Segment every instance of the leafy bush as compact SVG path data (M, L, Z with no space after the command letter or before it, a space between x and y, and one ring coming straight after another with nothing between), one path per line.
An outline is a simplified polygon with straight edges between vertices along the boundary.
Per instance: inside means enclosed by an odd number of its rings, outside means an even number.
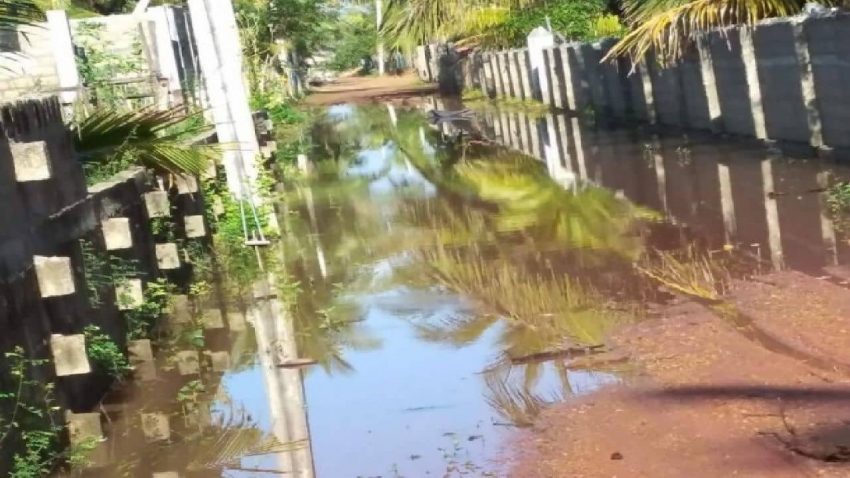
M503 46L516 46L525 44L528 35L534 28L546 25L546 17L550 20L552 28L570 40L590 40L596 37L596 28L597 19L602 16L606 8L605 2L601 0L559 0L549 4L521 10L511 13L503 24L498 27L499 33L497 37Z
M377 38L377 32L373 20L373 16L359 12L342 18L335 35L336 39L332 45L333 56L328 64L328 68L335 71L346 71L359 66L362 59L371 57L376 52Z
M126 357L115 342L107 335L103 333L98 326L90 325L84 328L84 332L86 340L86 351L89 358L99 369L117 379L125 377L132 369Z

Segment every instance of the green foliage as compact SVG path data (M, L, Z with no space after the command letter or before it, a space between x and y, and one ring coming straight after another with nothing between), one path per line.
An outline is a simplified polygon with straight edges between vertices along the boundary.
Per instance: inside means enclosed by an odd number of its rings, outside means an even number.
M83 239L79 239L83 260L83 271L90 305L95 308L101 307L104 290L138 275L137 265L136 261L114 256L106 252L98 251L90 241Z
M837 231L842 234L847 234L850 230L850 183L846 182L840 182L831 186L827 192L827 202L830 214Z
M520 46L526 43L528 34L536 27L545 26L547 16L550 21L553 29L571 40L590 40L596 38L595 28L597 20L605 10L605 2L601 0L558 0L553 2L512 12L504 23L498 27L493 35L497 46Z
M304 121L304 115L300 112L291 99L284 97L279 90L278 91L262 92L254 92L251 99L251 108L254 110L267 110L270 119L276 127L283 125L297 124Z
M335 38L330 48L334 52L328 67L333 71L346 71L360 66L361 60L372 56L376 50L377 44L377 33L374 23L374 12L370 10L366 12L352 12L341 18L337 25L337 29L334 33Z
M47 475L52 470L55 460L62 457L54 452L58 447L61 427L55 424L52 416L58 409L54 404L53 384L31 378L33 370L46 364L47 360L28 358L22 348L18 346L4 355L4 365L7 375L0 377L0 412L0 449L12 456L12 463L9 476L16 478L35 478Z
M136 0L79 0L79 4L90 10L103 14L109 14L127 12L131 11L133 7L137 2Z
M143 76L146 66L142 48L142 42L137 32L132 43L133 47L131 52L116 52L108 50L111 44L104 41L106 26L100 22L77 22L74 33L74 41L79 48L77 58L79 72L94 102L100 106L113 108L123 106L129 93L138 92L130 90L139 86L118 85L116 80Z
M592 38L622 37L626 33L627 29L621 22L619 16L612 14L603 14L595 19L592 28Z
M93 325L85 326L83 331L86 339L86 351L89 358L95 365L95 366L115 379L122 379L130 373L132 369L126 357L115 342L97 326Z
M102 164L115 161L126 162L130 157L132 162L161 172L198 175L205 170L209 162L214 160L220 149L217 145L191 144L191 139L209 132L210 126L199 124L193 115L185 116L183 108L178 108L162 111L147 109L123 113L110 109L96 110L74 126L75 146L78 156L84 164Z
M0 2L0 31L15 31L20 27L32 25L45 19L45 15L42 9L37 3L31 0L4 0Z
M161 278L148 283L145 289L142 303L137 307L133 309L125 311L128 327L128 340L135 340L148 338L155 323L162 316L166 309L173 287L167 280Z

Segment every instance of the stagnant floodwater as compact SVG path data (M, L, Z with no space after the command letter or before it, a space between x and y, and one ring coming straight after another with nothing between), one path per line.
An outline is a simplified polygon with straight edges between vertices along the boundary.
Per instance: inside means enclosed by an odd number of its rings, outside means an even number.
M410 477L443 476L507 476L510 431L528 424L545 405L590 392L606 383L629 379L628 362L586 362L578 351L603 345L607 331L652 316L649 304L667 301L671 291L650 278L654 266L641 261L656 249L699 271L721 269L732 276L789 267L820 275L848 257L844 227L832 220L826 187L847 176L847 171L815 160L792 159L761 146L701 136L663 135L555 115L534 118L519 112L489 110L457 123L430 124L422 109L388 105L340 106L323 111L304 135L313 139L314 178L286 182L276 207L283 238L264 252L263 267L254 284L231 284L225 311L245 318L249 327L208 331L207 347L228 357L217 373L203 378L175 374L169 357L157 358L162 370L108 400L109 442L100 467L89 473L101 476L148 476L175 471L184 476ZM139 413L168 417L168 439L140 427Z

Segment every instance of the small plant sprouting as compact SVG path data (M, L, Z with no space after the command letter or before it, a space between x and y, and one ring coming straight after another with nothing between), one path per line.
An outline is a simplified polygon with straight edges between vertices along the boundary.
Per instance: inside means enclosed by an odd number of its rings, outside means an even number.
M90 241L81 238L79 242L83 259L83 270L89 301L92 307L97 308L103 304L103 294L107 287L111 287L138 275L137 265L135 261L122 258L103 252L98 251Z
M128 340L134 340L143 339L149 337L155 323L163 314L168 304L169 299L173 286L166 280L161 278L147 284L144 294L142 303L136 308L126 311L125 315L128 323Z
M150 222L152 234L161 240L170 241L176 241L176 236L174 226L169 217L154 217Z
M103 333L99 327L94 325L90 325L84 328L84 332L86 339L86 348L89 359L100 369L116 379L122 379L133 370L126 357L115 342L107 335Z

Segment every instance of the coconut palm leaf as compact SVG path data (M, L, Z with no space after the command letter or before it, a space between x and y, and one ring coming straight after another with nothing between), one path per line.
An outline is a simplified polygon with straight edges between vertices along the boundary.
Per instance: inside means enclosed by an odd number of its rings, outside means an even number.
M131 155L143 166L174 174L201 174L219 151L218 146L203 144L190 144L191 139L208 132L211 127L199 122L195 116L185 116L180 108L161 111L149 109L125 113L103 108L94 112L79 123L75 128L76 150L83 163L99 163L106 162L125 155Z
M45 15L41 8L32 0L0 0L0 31L15 31L22 27L29 26L34 26L36 22L44 21Z
M654 53L659 60L668 64L682 57L691 43L701 34L712 29L741 24L751 25L765 18L793 15L800 12L805 2L800 0L628 0L625 5L626 19L633 29L619 41L608 53L603 61L619 57L630 57L635 65L650 53ZM826 0L825 4L835 4L833 0Z

